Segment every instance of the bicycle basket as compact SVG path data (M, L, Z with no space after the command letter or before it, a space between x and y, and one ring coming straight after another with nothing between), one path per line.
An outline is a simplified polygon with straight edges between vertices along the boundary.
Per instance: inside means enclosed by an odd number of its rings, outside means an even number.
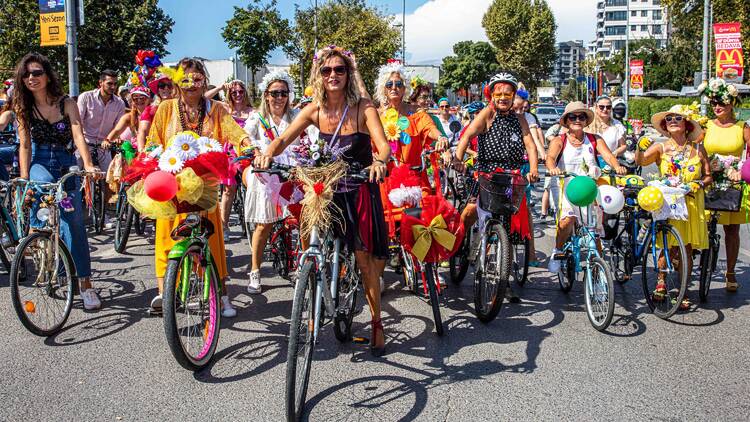
M704 205L706 210L734 212L739 211L741 207L743 196L743 191L742 187L738 187L732 186L725 190L712 189L706 192Z
M519 174L493 174L479 176L479 199L481 208L489 213L496 214L512 215L518 212L522 199L525 194L526 180Z

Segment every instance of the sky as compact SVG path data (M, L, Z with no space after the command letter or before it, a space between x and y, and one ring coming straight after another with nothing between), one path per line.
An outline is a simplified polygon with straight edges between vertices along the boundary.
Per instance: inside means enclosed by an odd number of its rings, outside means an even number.
M406 35L405 40L407 62L415 64L439 64L444 56L452 54L452 47L456 42L466 40L480 41L487 40L480 20L493 0L406 0ZM175 21L172 32L168 37L167 49L170 53L165 60L174 61L185 56L197 56L209 59L223 59L231 57L233 53L225 44L221 35L222 29L233 14L234 6L245 7L250 1L220 0L159 0L159 4ZM596 13L596 0L547 0L554 13L558 27L557 41L579 40L590 41L595 37ZM367 0L368 4L373 5L401 20L403 0ZM311 6L314 0L278 0L277 6L283 17L293 21L294 4L304 7ZM269 60L270 64L285 64L289 62L281 51L274 51ZM327 0L318 0L318 5L322 4Z

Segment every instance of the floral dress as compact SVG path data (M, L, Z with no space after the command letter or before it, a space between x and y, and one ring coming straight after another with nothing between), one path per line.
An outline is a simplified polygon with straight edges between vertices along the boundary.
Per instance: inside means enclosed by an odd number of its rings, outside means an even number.
M667 219L669 223L678 231L685 246L691 245L693 249L708 249L708 238L704 205L704 189L700 189L685 196L685 201L688 213L688 220ZM702 165L700 157L694 148L689 148L695 155L682 162L675 160L673 156L662 153L659 165L660 172L663 177L678 177L682 183L687 184L694 181L702 180Z

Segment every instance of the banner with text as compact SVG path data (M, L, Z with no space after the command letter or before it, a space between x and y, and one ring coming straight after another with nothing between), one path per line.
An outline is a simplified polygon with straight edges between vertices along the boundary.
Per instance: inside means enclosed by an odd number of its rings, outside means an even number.
M716 75L724 79L728 82L737 83L742 83L743 79L744 67L743 51L741 43L740 23L734 22L732 23L718 23L713 26L714 31L716 54Z
M630 60L630 82L629 95L639 96L643 95L644 91L644 64L643 60Z
M65 45L66 41L65 0L39 0L40 20L41 46L56 46Z

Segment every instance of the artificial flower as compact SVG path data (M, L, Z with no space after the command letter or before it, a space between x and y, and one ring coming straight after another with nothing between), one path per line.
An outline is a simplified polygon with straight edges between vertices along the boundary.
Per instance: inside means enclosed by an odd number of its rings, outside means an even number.
M317 143L311 143L309 147L309 149L311 152L315 152L319 151L320 147Z
M384 130L387 141L395 141L400 139L401 131L396 122L390 121L384 122Z
M167 149L161 156L159 159L159 169L163 171L174 173L181 171L184 165L184 161L176 151L172 149Z
M319 152L314 152L312 155L312 159L316 161L320 159L320 157L321 157Z
M183 162L197 157L199 153L199 145L195 137L187 133L180 133L174 137L168 150L172 150L180 157Z
M199 151L202 154L208 152L222 152L223 150L222 145L217 141L213 139L206 137L199 137L195 142L197 143Z
M384 120L387 121L397 120L399 116L398 112L395 108L390 108L385 111L384 116Z
M734 85L728 85L727 87L727 91L731 96L736 97L739 93L737 89Z
M157 145L149 152L148 156L154 158L158 158L163 152L163 148L161 145Z

